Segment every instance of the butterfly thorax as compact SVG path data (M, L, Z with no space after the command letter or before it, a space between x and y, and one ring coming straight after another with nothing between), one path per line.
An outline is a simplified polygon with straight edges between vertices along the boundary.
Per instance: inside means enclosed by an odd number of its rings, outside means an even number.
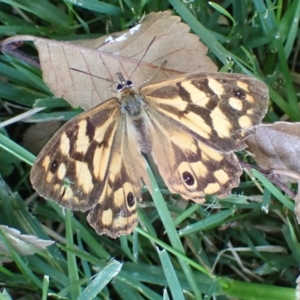
M133 88L131 87L120 92L119 99L120 103L121 113L123 114L127 113L128 114L134 118L138 118L141 113L141 108L144 104L144 102L139 92Z
M145 109L146 103L144 99L139 92L132 87L127 88L122 90L119 95L120 109L126 120L127 125L131 128L134 128L135 134L136 139L142 152L146 153L150 153L152 149L152 144L149 129L146 123L147 118L145 114L146 114Z

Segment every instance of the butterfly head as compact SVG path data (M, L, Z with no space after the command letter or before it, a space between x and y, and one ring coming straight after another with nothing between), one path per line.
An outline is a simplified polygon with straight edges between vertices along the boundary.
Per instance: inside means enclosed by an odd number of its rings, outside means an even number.
M119 84L117 86L117 91L120 93L124 91L133 87L133 85L132 81L128 80L127 79L126 81L121 73L117 73L119 80Z

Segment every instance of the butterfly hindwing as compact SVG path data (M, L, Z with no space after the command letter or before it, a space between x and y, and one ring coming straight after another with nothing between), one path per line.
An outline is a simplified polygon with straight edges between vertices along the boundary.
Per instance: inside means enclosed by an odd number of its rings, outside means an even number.
M175 126L167 119L161 118L159 114L152 118L148 118L152 121L151 132L151 137L153 142L152 151L152 156L158 167L159 172L166 184L170 192L180 194L183 198L192 200L201 203L205 201L205 195L209 194L213 194L222 198L226 196L230 193L231 189L239 184L239 178L241 174L241 168L234 153L232 152L223 153L210 147L186 132Z

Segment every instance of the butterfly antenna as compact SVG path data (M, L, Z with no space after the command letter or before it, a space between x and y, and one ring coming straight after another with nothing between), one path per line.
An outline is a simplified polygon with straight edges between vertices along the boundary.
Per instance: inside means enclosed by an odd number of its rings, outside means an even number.
M147 47L143 55L138 63L131 74L128 79L130 79L143 60L146 54L156 38L156 37L155 35Z
M118 84L118 82L114 81L115 80L105 78L95 75L89 73L78 69L74 68L71 67L70 69L74 71L86 74L90 76L95 77L101 79L105 81L112 82L116 84Z

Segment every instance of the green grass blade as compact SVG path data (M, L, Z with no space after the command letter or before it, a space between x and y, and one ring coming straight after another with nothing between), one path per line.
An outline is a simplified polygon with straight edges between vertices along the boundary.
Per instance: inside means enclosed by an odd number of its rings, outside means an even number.
M152 172L149 167L147 170L151 183L151 188L153 200L167 233L173 247L180 252L184 253L183 247L180 241L179 235L177 233L175 226L165 202L154 177ZM179 262L188 280L195 295L196 299L202 299L201 294L195 281L194 275L190 268L185 261L178 257Z
M24 148L19 145L10 139L6 136L0 133L0 147L4 149L15 156L16 157L30 165L34 165L33 164L35 160L35 156L33 155Z
M172 263L166 251L162 250L163 251L158 250L159 255L165 275L169 285L170 290L174 300L183 300L185 299L178 279Z
M102 270L93 278L92 282L88 285L77 299L79 300L92 299L111 281L119 273L122 267L122 264L116 261L112 261Z
M252 169L252 173L258 180L262 182L263 186L269 190L279 201L289 209L292 211L294 211L294 203L293 203L284 196L275 186L260 173L254 169Z

